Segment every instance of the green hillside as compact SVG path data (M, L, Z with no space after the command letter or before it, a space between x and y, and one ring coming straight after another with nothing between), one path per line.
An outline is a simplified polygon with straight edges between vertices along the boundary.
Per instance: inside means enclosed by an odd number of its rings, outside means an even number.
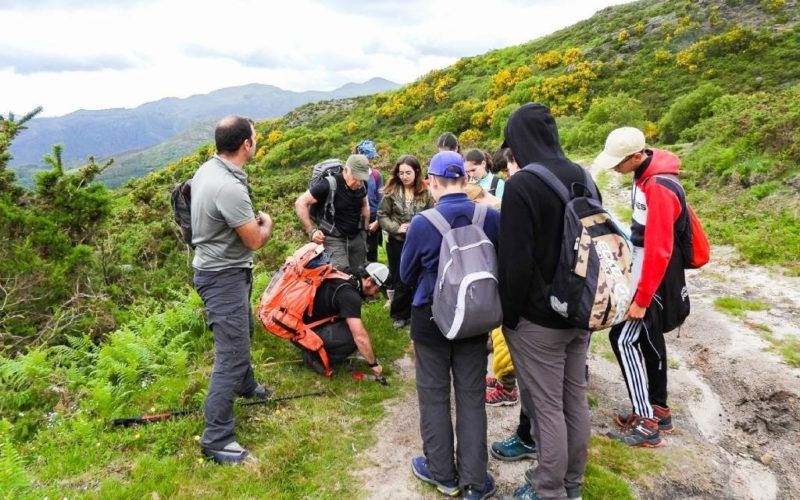
M229 495L343 497L356 494L346 472L383 412L379 403L404 389L357 386L343 373L328 385L294 365L275 364L296 357L291 347L258 331L254 356L258 373L285 394L323 385L338 396L293 404L289 416L269 410L250 412L243 431L257 443L256 453L268 459L256 471L218 470L197 462L195 436L203 425L195 418L143 430L113 431L105 424L110 417L196 404L202 401L211 362L211 339L204 330L199 299L190 289L190 251L182 245L169 211L168 190L187 177L214 152L210 146L111 192L94 182L105 167L94 162L77 173L63 171L58 150L50 157L51 170L38 175L34 191L20 190L7 170L9 141L21 133L13 121L0 119L0 281L5 299L0 302L0 446L0 495L62 496ZM652 144L680 152L690 198L715 244L735 244L751 262L780 265L800 274L800 6L786 1L646 1L605 9L588 20L535 41L458 61L392 93L302 106L282 118L258 123L259 150L248 170L257 207L272 213L277 229L267 248L257 253L255 290L261 290L286 253L304 238L293 211L292 202L306 187L310 165L326 157L345 156L361 138L373 138L387 167L401 154L413 153L426 162L441 131L455 131L464 147L497 148L507 116L519 105L532 100L548 104L558 118L563 143L572 158L590 158L600 150L607 131L624 124L644 128ZM383 359L401 358L406 339L393 334L380 307L371 308L366 319ZM595 461L588 482L595 497L619 498L632 495L620 478L627 465L609 469ZM621 490L610 493L601 486L609 476ZM630 463L644 463L634 454Z

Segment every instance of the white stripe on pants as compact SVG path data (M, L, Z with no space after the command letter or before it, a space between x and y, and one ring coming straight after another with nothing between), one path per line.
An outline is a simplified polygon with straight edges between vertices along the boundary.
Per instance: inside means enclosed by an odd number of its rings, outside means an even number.
M632 402L634 413L645 418L653 418L653 411L649 401L647 381L643 364L642 356L636 344L645 326L643 320L634 320L624 323L617 343L620 361L624 371L625 379Z

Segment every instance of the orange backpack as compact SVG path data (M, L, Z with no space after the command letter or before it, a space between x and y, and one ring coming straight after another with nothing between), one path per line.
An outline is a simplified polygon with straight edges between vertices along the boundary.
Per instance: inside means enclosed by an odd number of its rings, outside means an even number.
M319 354L326 371L326 376L330 376L331 372L329 361L323 342L312 328L337 320L335 315L309 324L304 324L304 315L312 316L314 299L317 290L324 280L336 278L349 279L350 275L337 271L330 262L313 267L308 267L324 250L323 246L315 243L308 243L296 251L275 274L260 299L257 314L267 331L281 338L287 339L301 347Z

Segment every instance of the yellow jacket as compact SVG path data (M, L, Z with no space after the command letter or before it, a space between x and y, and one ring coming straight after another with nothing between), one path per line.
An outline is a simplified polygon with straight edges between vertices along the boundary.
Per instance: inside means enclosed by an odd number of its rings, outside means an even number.
M514 371L514 369L508 347L502 333L502 328L497 328L491 332L491 336L493 349L493 359L492 368L495 377L500 378Z

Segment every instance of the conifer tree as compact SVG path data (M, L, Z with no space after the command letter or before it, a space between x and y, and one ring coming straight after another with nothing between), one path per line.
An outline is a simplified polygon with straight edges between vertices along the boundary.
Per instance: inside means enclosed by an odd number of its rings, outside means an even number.
M43 108L40 106L21 117L18 121L15 117L13 113L9 113L7 118L0 114L0 195L19 195L22 189L14 184L15 172L8 170L8 163L12 158L10 151L10 145L13 140L20 132L26 128L24 124L41 112Z

